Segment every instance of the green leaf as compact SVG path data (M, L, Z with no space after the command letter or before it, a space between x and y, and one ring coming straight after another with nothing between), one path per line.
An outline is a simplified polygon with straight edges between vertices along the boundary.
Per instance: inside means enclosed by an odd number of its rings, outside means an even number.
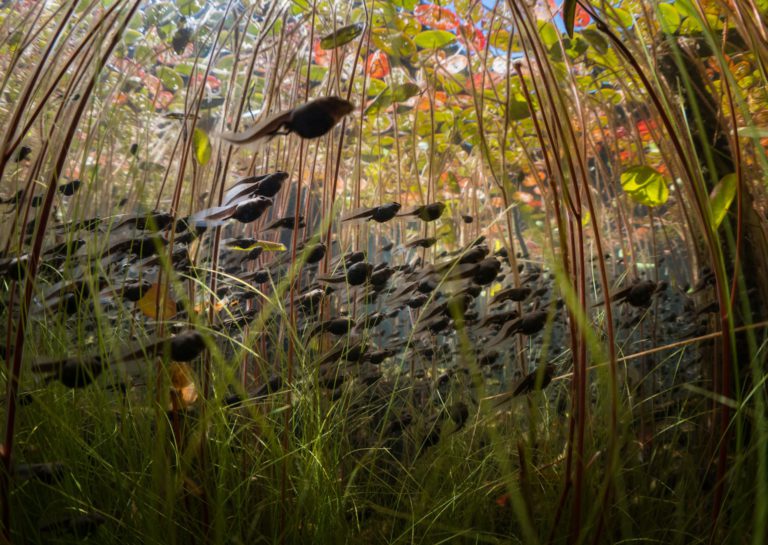
M518 95L511 100L508 105L508 116L509 120L519 121L530 117L530 109L523 97Z
M631 13L625 9L622 8L610 7L607 12L613 20L618 22L623 28L631 28L634 24L634 19Z
M684 3L676 3L674 7L680 15L682 24L680 29L682 33L689 34L697 32L702 32L703 28L700 22L698 13L693 6L689 6Z
M172 23L175 18L179 16L176 7L170 2L159 2L146 8L145 15L145 25L160 27Z
M362 33L364 29L364 23L355 23L338 29L336 31L321 38L320 43L321 48L325 50L330 50L344 45L352 41Z
M451 245L456 243L456 231L455 233L456 226L451 222L444 222L436 231L435 236L440 239L443 244Z
M407 58L412 56L416 51L416 46L411 39L401 32L394 32L387 28L383 29L376 29L372 31L372 40L377 47L389 55L394 58Z
M183 87L184 85L182 78L175 70L165 66L159 66L156 70L156 74L164 86L170 91L174 93Z
M311 82L316 84L322 82L329 70L328 66L322 66L317 64L313 64L309 66L309 78ZM307 77L307 66L305 63L300 69L301 78L303 79Z
M592 47L600 54L604 54L608 51L609 45L603 34L596 30L594 24L589 27L581 30L581 34Z
M669 190L667 184L667 179L660 173L651 167L645 166L635 166L628 169L623 172L620 177L621 184L624 191L636 202L651 207L662 205L668 200L669 194Z
M551 50L554 45L558 43L558 33L555 27L552 23L540 23L539 28L539 33L541 37L542 41L544 45L547 50Z
M292 0L292 5L291 10L293 14L299 14L299 13L311 11L311 7L310 3L306 0Z
M681 21L681 17L679 12L675 7L668 3L661 3L657 6L658 14L658 18L661 29L664 33L671 34L675 33L679 28Z
M409 11L414 9L417 3L417 0L392 0L392 3L396 6L401 7Z
M504 28L499 29L495 30L489 35L489 41L492 46L498 49L506 50L510 37L510 32ZM515 50L514 45L513 46L513 50Z
M567 40L570 42L567 48L569 57L574 58L582 54L587 50L589 46L589 42L580 36L576 35L572 40Z
M200 129L196 128L193 134L193 147L196 160L200 165L204 165L208 163L211 157L211 148L209 139L206 133Z
M422 30L422 25L413 15L409 13L402 12L394 17L394 22L395 28L405 36L411 38L412 38Z
M386 108L391 105L392 101L392 94L390 89L387 87L381 91L364 110L364 115L370 115L375 113Z
M592 55L592 59L596 62L610 69L617 70L622 66L613 48L609 48L604 54L602 54L596 50L594 55Z
M613 89L609 89L599 89L596 93L593 98L600 104L606 105L609 104L619 104L625 100L624 96Z
M419 33L414 37L414 41L417 46L424 49L438 49L450 44L456 40L456 36L450 32L439 30L428 30Z
M195 68L196 64L194 60L186 60L176 64L175 71L179 74L185 76L190 77Z
M189 17L199 12L203 5L202 1L199 2L195 0L181 0L177 5L179 10L182 15Z
M420 87L414 83L409 82L396 86L392 91L392 101L397 102L404 102L412 97L417 95L420 91Z
M124 33L122 38L124 43L129 46L133 45L144 37L143 33L136 30L131 29L127 29Z
M463 93L465 88L464 86L467 80L463 74L457 74L452 77L449 77L442 73L437 73L437 79L441 89L450 95L457 95Z
M737 181L735 173L731 173L723 177L713 190L710 196L710 206L712 213L714 224L714 228L717 229L724 219L735 197L737 188Z
M577 4L577 0L564 0L563 13L563 18L566 31L569 37L573 37L576 10Z
M261 248L267 252L282 252L288 250L284 244L277 242L261 240L251 240L245 239L242 241L233 241L237 244L227 244L227 249L237 252L249 252L256 248Z
M156 57L155 56L154 50L143 43L135 46L135 50L134 59L138 60L138 62L146 62L148 59Z
M388 85L383 80L376 78L369 78L367 86L367 96L376 96L380 94L384 90L388 89Z
M216 70L220 70L224 72L228 76L234 65L236 59L234 54L220 56L216 60Z

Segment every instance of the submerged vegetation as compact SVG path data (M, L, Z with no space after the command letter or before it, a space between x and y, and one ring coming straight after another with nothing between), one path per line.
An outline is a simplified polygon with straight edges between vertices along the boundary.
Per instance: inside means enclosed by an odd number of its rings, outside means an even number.
M766 0L456 1L443 5L406 0L341 1L315 0L61 0L0 3L0 243L2 421L0 515L3 543L664 543L764 543L768 537L768 416L766 412L768 63Z

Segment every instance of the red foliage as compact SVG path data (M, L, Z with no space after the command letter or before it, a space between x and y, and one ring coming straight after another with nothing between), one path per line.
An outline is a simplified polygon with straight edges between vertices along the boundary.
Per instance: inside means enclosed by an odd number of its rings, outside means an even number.
M414 14L419 21L424 25L439 30L456 30L459 26L459 19L454 12L445 8L431 4L424 4L417 6L414 10Z
M219 79L214 76L209 74L205 80L205 86L211 91L217 91L220 89L221 83ZM195 84L200 84L203 80L203 73L197 73L195 79Z
M164 90L159 92L159 93L155 99L156 109L161 110L166 110L174 98L174 94L169 91Z
M436 91L434 94L434 105L436 109L444 106L448 99L447 94L443 91ZM422 111L428 111L430 108L430 102L428 94L423 94L420 99L417 105L417 108Z
M461 29L461 36L466 40L471 41L477 51L484 51L487 41L485 36L481 30L469 23L461 24L460 31Z
M577 28L587 26L592 20L588 13L579 6L577 5L574 20L574 27ZM553 12L559 11L562 7L562 2L559 3L555 0L549 0L549 5Z
M366 64L366 71L370 77L381 79L390 74L390 65L387 54L379 50L378 50L368 56Z
M320 43L320 39L316 39L313 46L313 60L315 64L322 66L328 66L330 63L330 51L325 50L321 48Z
M658 127L655 121L651 120L641 120L636 123L636 128L642 140L648 140L652 137L651 132L657 129Z
M583 27L588 25L592 20L591 16L579 6L577 6L575 14L574 26L578 28L579 27Z

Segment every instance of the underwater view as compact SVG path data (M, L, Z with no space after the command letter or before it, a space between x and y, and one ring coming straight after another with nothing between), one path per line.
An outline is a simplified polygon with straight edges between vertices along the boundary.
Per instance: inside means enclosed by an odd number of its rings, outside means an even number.
M0 544L223 544L768 544L768 0L37 0L1 0L0 5L0 319Z

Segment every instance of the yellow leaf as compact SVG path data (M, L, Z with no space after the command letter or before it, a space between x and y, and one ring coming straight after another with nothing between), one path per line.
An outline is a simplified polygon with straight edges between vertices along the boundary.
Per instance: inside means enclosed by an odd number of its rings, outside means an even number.
M184 363L172 363L169 368L169 372L171 380L171 410L177 410L186 408L197 402L198 396L194 378L194 374L190 366Z
M200 129L196 128L193 134L193 145L195 157L198 163L201 165L207 164L211 157L211 148L209 139L207 134Z
M229 306L237 306L238 301L236 300L230 303L225 299L221 300L217 300L214 304L213 307L215 313L218 314ZM198 304L194 306L194 310L196 313L207 312L211 307L209 303L206 303L203 305Z
M137 303L137 305L144 315L157 320L164 320L169 319L177 313L176 305L166 284L164 291L161 297L161 290L156 282L148 289Z
M489 293L489 297L493 297L494 296L501 291L503 287L501 283L495 282L492 286Z
M658 171L648 166L641 165L628 168L620 176L621 184L624 190L636 203L651 207L662 205L666 203L669 197L668 180Z

